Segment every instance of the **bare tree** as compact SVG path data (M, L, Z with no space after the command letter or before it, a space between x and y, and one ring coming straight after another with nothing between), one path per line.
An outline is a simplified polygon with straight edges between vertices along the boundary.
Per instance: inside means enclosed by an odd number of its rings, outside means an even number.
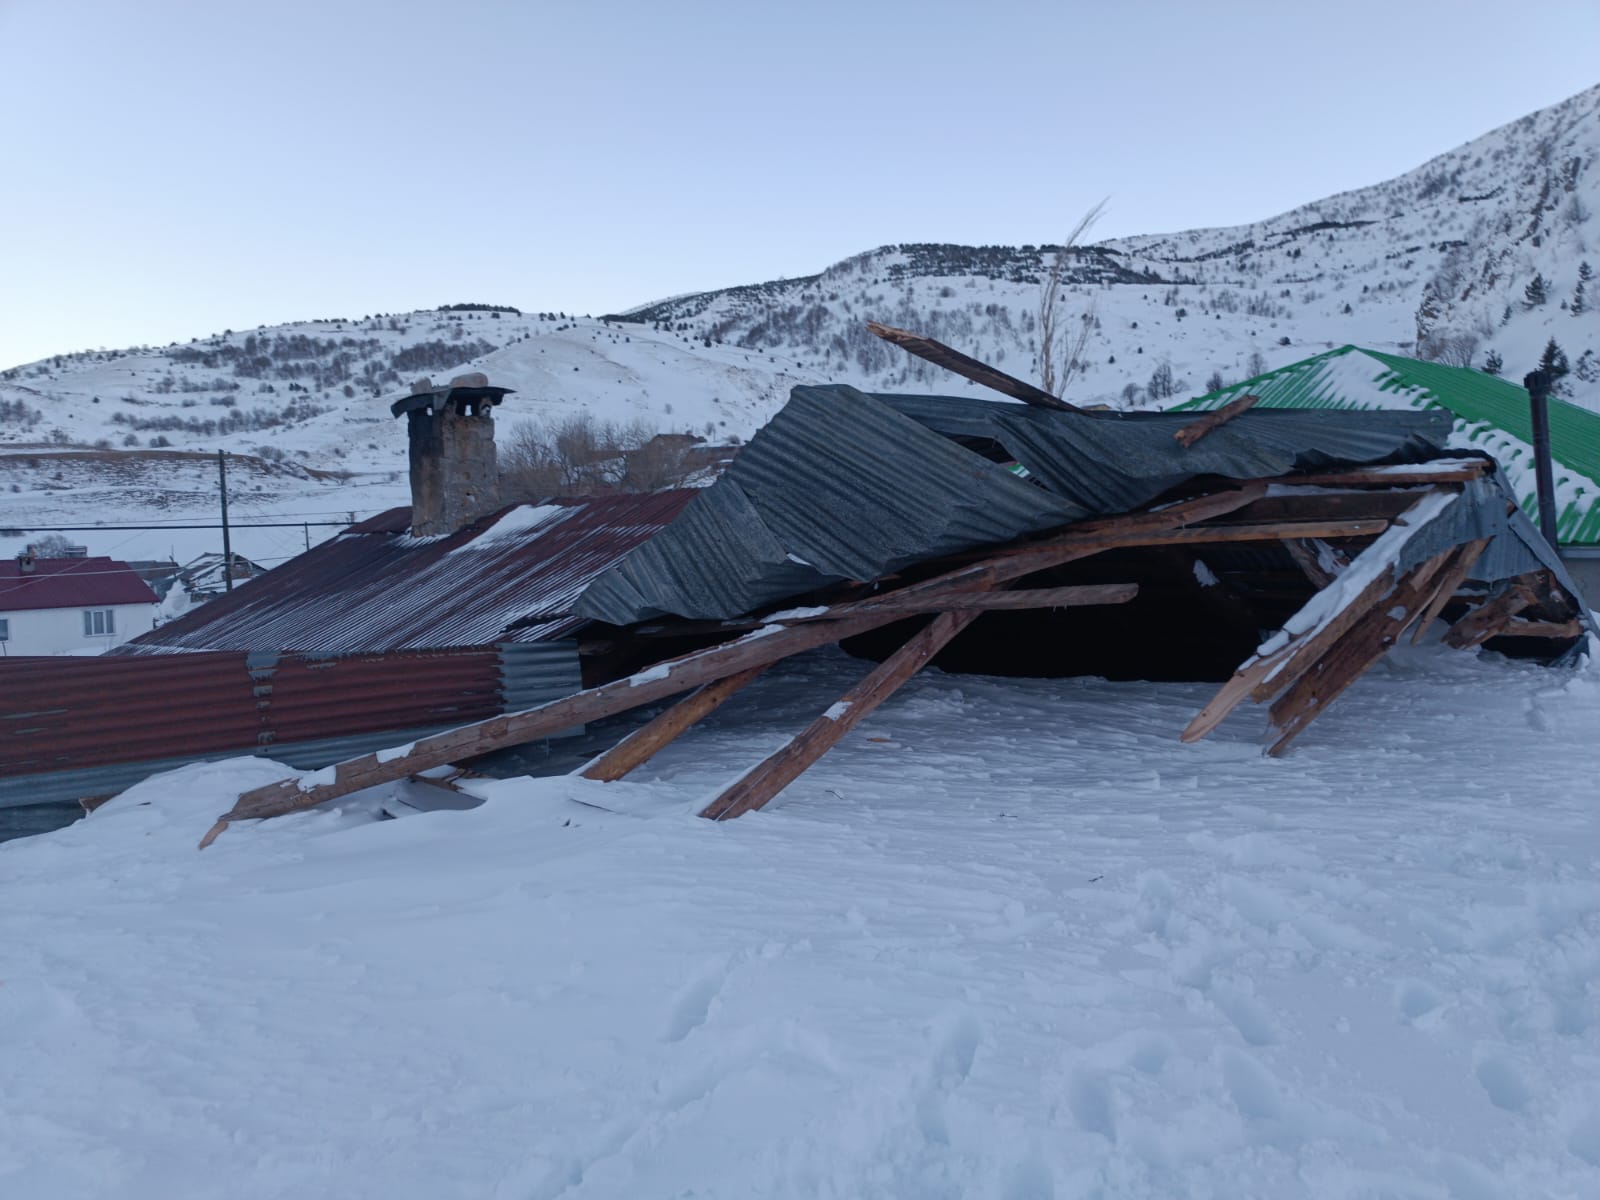
M646 492L682 484L695 470L689 449L701 440L691 434L660 434L643 419L624 423L598 420L585 412L550 422L519 421L503 440L498 454L506 498L538 499L556 495L588 495L618 492Z
M1078 242L1101 216L1107 201L1103 199L1084 214L1055 253L1041 286L1038 315L1040 343L1040 381L1043 390L1057 397L1062 395L1081 362L1083 352L1094 326L1096 297L1092 294L1077 331L1071 334L1063 328L1062 289L1069 271L1071 256Z

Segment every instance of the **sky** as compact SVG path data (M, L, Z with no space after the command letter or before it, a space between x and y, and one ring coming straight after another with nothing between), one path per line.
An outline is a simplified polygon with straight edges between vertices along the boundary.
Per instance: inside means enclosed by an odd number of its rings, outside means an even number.
M880 244L917 241L1020 244L1058 241L1097 200L1110 199L1092 238L1244 223L1400 174L1459 144L1600 82L1600 0L1346 0L1338 6L1232 0L717 2L420 0L0 0L0 368L71 350L153 344L291 320L399 311L466 301L599 315L675 294L808 273Z

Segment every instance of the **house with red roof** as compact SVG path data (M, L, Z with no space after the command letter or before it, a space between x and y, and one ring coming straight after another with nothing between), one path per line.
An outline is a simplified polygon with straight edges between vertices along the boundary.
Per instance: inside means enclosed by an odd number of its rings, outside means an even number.
M150 587L128 564L108 557L36 558L31 547L15 558L0 560L0 656L98 655L154 627L158 599Z

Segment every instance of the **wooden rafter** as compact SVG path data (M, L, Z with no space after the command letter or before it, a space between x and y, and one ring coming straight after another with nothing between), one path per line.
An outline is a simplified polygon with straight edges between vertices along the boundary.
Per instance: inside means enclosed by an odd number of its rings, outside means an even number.
M587 765L578 773L584 778L609 782L620 779L648 760L692 726L713 712L768 669L768 664L748 668L705 685L664 711Z
M869 332L923 359L979 384L1034 406L1083 414L1083 410L1038 387L987 365L933 339L874 321L866 323Z
M715 820L728 820L761 807L785 788L939 652L938 651L980 615L976 610L940 613L789 743L745 774L702 810L700 816Z
M1236 398L1219 408L1180 428L1174 435L1174 439L1187 449L1216 429L1253 407L1261 399L1259 395L1247 394Z

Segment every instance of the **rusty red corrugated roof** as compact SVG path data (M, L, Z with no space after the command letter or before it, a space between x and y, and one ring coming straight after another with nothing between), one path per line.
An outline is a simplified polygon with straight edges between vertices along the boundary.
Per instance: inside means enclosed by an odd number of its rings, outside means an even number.
M0 779L74 770L104 765L262 750L271 746L391 730L466 723L500 713L502 706L501 661L494 649L436 653L399 653L331 658L225 652L146 657L0 658L0 695L4 696L4 719L0 721Z
M127 563L106 557L36 558L28 571L14 558L0 560L0 612L133 604L156 604L159 598Z
M692 489L643 495L606 496L510 507L444 537L416 538L409 535L409 508L384 512L170 623L119 648L119 654L219 650L273 650L336 654L486 645L504 641L535 641L564 634L587 622L571 615L571 605L589 582L670 522L694 496Z

